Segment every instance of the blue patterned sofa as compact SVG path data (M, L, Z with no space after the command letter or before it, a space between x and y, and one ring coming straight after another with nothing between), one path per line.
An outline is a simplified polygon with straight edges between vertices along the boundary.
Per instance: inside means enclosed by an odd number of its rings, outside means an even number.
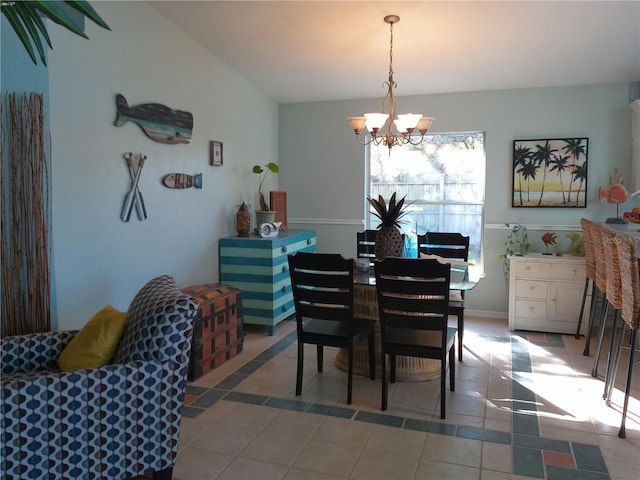
M194 319L199 305L194 299L180 291L171 277L161 276L150 281L135 296L127 312L127 324L112 363L103 367L62 373L57 366L57 357L77 332L67 331L8 337L1 340L2 394L0 401L0 477L8 480L25 479L79 480L126 479L152 473L154 479L170 479L176 458Z

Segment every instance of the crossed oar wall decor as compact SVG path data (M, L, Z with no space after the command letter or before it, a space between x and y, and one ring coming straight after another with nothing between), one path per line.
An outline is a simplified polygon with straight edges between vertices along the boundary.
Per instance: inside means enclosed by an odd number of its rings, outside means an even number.
M124 156L129 169L132 185L124 200L121 216L122 221L127 222L129 221L133 210L135 208L139 221L147 219L147 214L143 198L138 186L141 171L147 158L147 156L143 154L139 154L137 171L134 167L133 162L133 154L130 152L126 152Z

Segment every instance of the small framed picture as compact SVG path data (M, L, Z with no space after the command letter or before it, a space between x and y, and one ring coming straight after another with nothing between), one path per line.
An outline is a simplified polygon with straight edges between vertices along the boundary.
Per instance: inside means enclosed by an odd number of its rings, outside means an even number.
M216 141L210 141L210 165L215 166L223 166L223 143Z

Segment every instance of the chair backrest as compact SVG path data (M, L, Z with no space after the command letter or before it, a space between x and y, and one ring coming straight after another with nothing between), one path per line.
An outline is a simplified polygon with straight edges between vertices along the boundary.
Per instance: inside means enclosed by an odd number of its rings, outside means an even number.
M426 232L425 234L417 235L418 247L418 254L422 253L432 255L437 255L441 257L468 261L470 237L457 233L435 232Z
M353 284L354 267L352 259L346 259L339 254L329 254L302 252L298 252L288 256L288 261L297 322L300 329L303 317L319 320L352 322L353 314Z
M593 281L595 281L596 272L595 257L594 246L593 241L592 222L584 218L582 218L580 222L583 235L583 241L585 252L585 257L586 273L587 277Z
M606 261L604 251L604 247L602 235L602 226L594 222L591 226L592 237L594 249L595 269L595 281L596 285L601 292L606 293L607 283L607 278Z
M615 309L620 309L622 305L622 298L621 281L619 257L616 241L617 233L612 229L604 226L601 231L605 260L605 266L607 271L606 280L607 283L606 294L607 299Z
M616 240L619 258L621 279L621 286L623 293L622 300L621 315L630 328L636 330L640 327L640 269L639 265L640 259L638 258L636 241L628 237L617 235Z
M370 258L372 263L375 258L375 243L376 237L378 230L365 230L362 232L357 232L357 257L362 258Z
M376 284L382 340L384 344L391 329L440 331L442 335L442 346L445 347L448 318L449 298L450 264L444 264L432 259L387 258L381 262L377 262L375 266Z

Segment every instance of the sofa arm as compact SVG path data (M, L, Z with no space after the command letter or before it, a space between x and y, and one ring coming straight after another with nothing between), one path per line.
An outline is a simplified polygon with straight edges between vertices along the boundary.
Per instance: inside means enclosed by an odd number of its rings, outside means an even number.
M35 372L45 370L57 369L57 360L60 354L70 341L77 334L77 330L67 330L65 331L49 332L5 337L0 340L0 350L2 369L2 374Z
M134 361L91 369L83 369L71 372L57 372L29 375L9 380L2 385L3 402L0 411L0 442L10 448L12 459L30 472L51 472L61 478L93 478L91 472L101 472L100 478L129 478L172 467L176 460L186 378L186 367L172 362L144 361ZM62 450L74 452L71 457L61 456L33 455L45 445L65 445ZM24 400L29 398L29 428L25 428Z

